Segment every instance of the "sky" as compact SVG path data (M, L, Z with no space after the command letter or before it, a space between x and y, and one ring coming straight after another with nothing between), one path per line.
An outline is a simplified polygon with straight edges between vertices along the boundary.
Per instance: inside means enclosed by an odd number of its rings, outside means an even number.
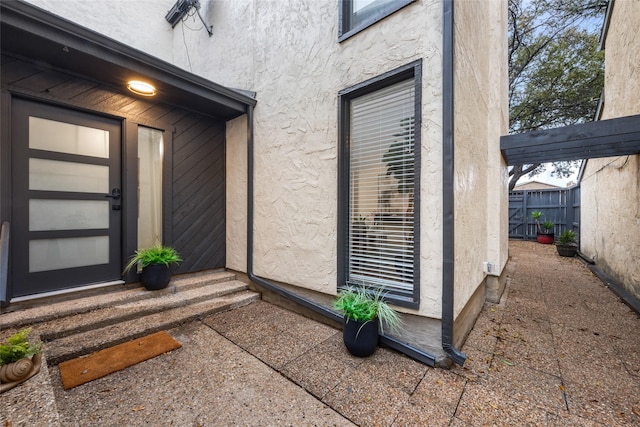
M570 182L577 183L577 178L579 171L579 167L575 168L573 173L570 177L566 178L559 178L551 176L552 167L547 167L545 171L530 178L528 175L522 177L517 183L517 185L524 184L528 182L535 181L545 183L562 187L564 187Z

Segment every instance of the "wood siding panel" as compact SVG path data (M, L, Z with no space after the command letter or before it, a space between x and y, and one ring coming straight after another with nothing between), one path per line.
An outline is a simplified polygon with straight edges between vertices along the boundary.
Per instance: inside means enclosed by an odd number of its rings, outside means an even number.
M201 188L211 190L206 193L199 191L190 191L190 197L180 204L174 199L174 215L175 221L174 228L174 232L180 235L190 228L200 215L199 212L205 209L211 204L224 197L224 189L214 175L201 181L202 183L196 188ZM205 173L212 174L217 169L209 168ZM175 205L179 205L176 210ZM186 189L183 193L187 193Z
M117 94L109 98L105 101L104 105L100 106L102 109L112 111L124 112L126 108L132 104L137 104L138 102L137 100L125 95Z
M73 79L52 87L48 89L48 94L54 98L68 101L80 96L84 93L89 92L98 87L98 84L91 82L75 79Z
M105 105L108 100L117 94L113 91L99 86L89 91L81 94L73 98L72 101L79 104L88 106L89 108L94 109L98 111L106 111Z
M178 273L225 267L225 125L224 121L171 105L157 103L131 96L127 93L59 70L53 70L10 55L3 55L0 79L3 93L12 90L47 100L63 102L75 107L118 116L127 119L129 123L137 123L165 130L165 139L171 149L172 168L166 175L171 181L167 187L171 189L166 197L172 197L172 210L164 213L171 227L172 242L184 260L177 268ZM3 120L9 119L5 114Z
M184 120L190 114L186 110L178 109L176 108L168 113L162 117L162 120L169 123L173 126L173 131L175 134L179 134L177 124Z
M15 84L24 79L39 73L46 69L43 67L17 60L13 58L2 54L2 84Z
M37 92L47 92L49 89L72 79L69 75L58 72L54 70L47 70L27 77L16 82L16 86Z
M195 149L187 158L178 160L174 156L174 182L181 185L186 186L196 181L201 177L205 170L211 166L210 160L212 154L215 154L216 148L215 143L216 139L209 141L204 141L196 146ZM219 133L217 136L220 137Z
M173 202L173 225L174 241L185 260L178 268L178 272L194 271L224 266L225 258L225 165L224 160L225 124L191 114L189 117L192 124L186 131L174 137Z
M154 121L161 121L167 121L163 118L168 115L174 108L170 106L162 104L155 104L149 109L145 111L145 116ZM184 110L178 110L185 114Z
M191 127L198 123L198 119L195 115L189 114L182 117L176 122L174 124L174 132L176 137L186 137L181 134L189 131Z
M144 113L152 107L154 103L143 100L136 100L138 102L130 103L124 107L120 110L125 114L140 116L146 117Z

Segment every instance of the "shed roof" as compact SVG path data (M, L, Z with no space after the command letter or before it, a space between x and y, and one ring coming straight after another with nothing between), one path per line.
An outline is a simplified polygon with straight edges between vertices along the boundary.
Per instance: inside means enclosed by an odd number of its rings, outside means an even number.
M22 1L2 1L0 5L0 34L2 51L10 52L24 57L36 59L54 68L69 70L119 88L125 88L127 82L133 78L143 78L154 84L158 92L153 100L183 107L226 120L242 115L246 112L247 106L256 104L256 100L243 91L231 89L202 78L150 55Z

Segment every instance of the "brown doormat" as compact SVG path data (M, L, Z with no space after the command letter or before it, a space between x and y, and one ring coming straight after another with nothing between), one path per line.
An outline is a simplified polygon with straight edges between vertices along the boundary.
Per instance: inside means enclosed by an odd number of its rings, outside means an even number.
M164 331L156 333L124 343L81 357L60 363L59 367L64 389L69 389L128 367L167 352L180 348L181 344Z

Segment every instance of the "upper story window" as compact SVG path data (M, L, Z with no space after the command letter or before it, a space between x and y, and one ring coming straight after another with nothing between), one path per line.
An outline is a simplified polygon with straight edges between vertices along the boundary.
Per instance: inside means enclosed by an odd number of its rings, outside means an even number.
M340 0L340 28L339 41L342 41L386 17L416 0Z

